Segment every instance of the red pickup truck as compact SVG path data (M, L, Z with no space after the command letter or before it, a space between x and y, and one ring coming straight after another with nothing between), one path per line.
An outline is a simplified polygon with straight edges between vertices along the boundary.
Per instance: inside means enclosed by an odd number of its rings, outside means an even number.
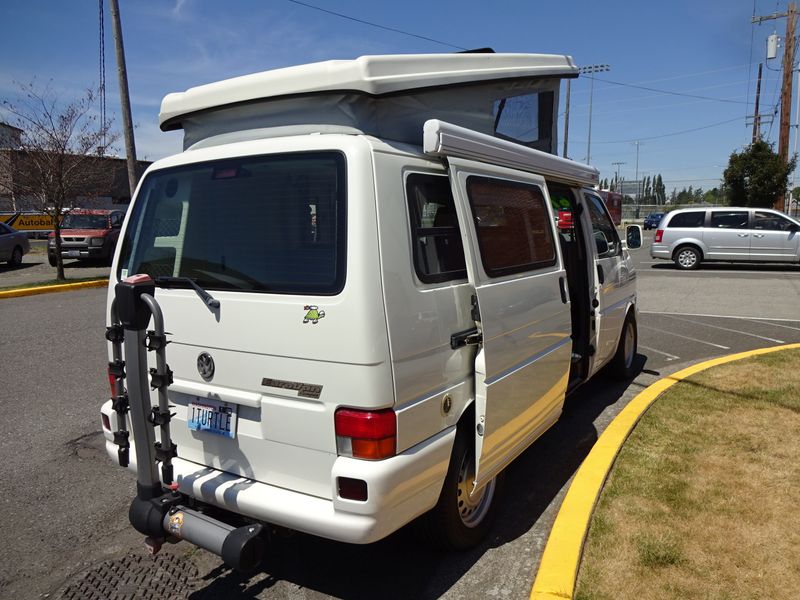
M119 235L125 212L121 210L99 210L77 209L66 214L62 221L60 230L61 236L61 258L87 259L100 260L110 264L112 259ZM54 232L51 232L48 239L48 261L51 266L56 266L57 262Z

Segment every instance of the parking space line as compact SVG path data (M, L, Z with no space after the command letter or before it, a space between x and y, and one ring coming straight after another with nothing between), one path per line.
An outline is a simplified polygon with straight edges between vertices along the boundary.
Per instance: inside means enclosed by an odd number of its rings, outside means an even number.
M669 331L655 328L647 326L641 326L641 328L650 330L685 339L699 343L712 346L721 349L726 350L730 350L730 347L725 346L686 336Z
M760 320L786 322L800 322L798 319L775 318L760 316L744 316L722 315L708 314L686 313L673 312L655 311L648 311L640 310L639 314L650 314L666 316L674 315L698 317L707 317L742 320Z
M774 327L779 327L787 329L795 330L796 331L800 331L800 328L788 326L776 323L772 323L768 321L758 320L753 320L752 322L768 325Z
M667 357L667 361L678 360L680 357L671 354L652 348L639 344L638 347L642 349L660 354Z
M704 327L717 329L735 333L781 344L785 344L785 341L772 338L742 331L724 327L713 325L679 317L672 315L667 315L672 319L692 324L695 324Z

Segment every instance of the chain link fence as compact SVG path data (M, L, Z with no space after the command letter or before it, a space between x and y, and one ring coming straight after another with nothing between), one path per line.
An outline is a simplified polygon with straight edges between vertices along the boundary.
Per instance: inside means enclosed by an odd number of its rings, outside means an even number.
M622 208L622 218L623 222L641 222L648 215L652 213L665 213L672 210L690 208L697 208L704 209L724 205L718 204L684 204L674 205L652 204L625 204Z

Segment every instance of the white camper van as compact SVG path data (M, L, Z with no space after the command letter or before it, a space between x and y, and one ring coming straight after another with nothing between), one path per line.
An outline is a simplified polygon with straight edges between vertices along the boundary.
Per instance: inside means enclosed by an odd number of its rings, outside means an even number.
M626 246L639 245L642 233L634 226L622 241L596 191L596 169L555 156L559 80L579 74L569 56L467 53L446 55L366 56L355 60L323 62L240 77L168 95L161 105L160 128L184 130L185 151L152 164L139 184L118 245L108 294L111 400L101 408L109 456L137 472L138 491L131 507L131 521L156 551L163 540L186 539L221 555L230 564L245 569L258 562L263 525L279 526L351 543L371 543L424 515L435 538L454 549L476 545L491 527L503 469L559 418L566 394L606 366L620 377L631 377L637 341L635 275Z

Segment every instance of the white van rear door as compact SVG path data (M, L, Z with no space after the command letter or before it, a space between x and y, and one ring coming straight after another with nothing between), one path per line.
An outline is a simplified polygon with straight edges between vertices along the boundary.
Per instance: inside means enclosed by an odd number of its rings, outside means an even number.
M535 175L458 158L449 158L450 175L466 257L468 276L477 296L478 312L476 323L482 335L475 363L475 406L476 410L475 489L488 482L559 417L567 387L572 345L570 311L565 272L555 231L552 211L543 178Z

